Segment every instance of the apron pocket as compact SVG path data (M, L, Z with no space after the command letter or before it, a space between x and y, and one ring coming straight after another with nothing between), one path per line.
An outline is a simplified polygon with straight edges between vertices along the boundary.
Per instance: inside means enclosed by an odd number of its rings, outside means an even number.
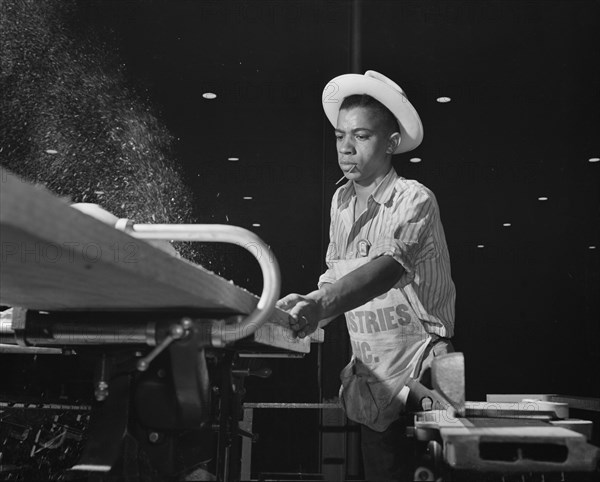
M406 378L405 376L400 376L401 380L394 380L395 376L385 380L379 380L365 373L355 373L356 360L352 360L341 372L341 385L339 396L347 417L356 422L367 426L376 431L383 431L394 421L399 417L402 407L397 395ZM391 388L394 384L399 386Z
M368 382L368 376L363 374L355 374L355 358L342 370L340 377L341 378L340 399L341 403L348 418L354 421L365 425L369 425L375 421L379 414L379 410L371 391Z

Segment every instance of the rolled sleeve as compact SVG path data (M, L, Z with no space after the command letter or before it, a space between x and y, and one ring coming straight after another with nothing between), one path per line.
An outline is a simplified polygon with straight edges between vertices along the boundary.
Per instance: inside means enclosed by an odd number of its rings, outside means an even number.
M403 266L405 272L399 282L399 286L405 286L413 281L415 270L415 265L413 261L413 257L409 254L409 249L405 246L401 246L399 242L390 236L385 239L380 239L373 247L371 251L370 258L373 259L386 255L393 257L395 260Z
M319 290L323 285L328 284L333 284L336 280L336 279L333 273L333 270L329 269L319 277L318 284L318 285Z
M423 187L412 191L399 203L392 209L390 226L386 234L380 236L371 248L370 258L374 259L380 256L388 255L393 257L406 271L397 285L401 287L408 285L414 280L416 268L419 261L419 256L426 244L437 210L435 198L431 192Z

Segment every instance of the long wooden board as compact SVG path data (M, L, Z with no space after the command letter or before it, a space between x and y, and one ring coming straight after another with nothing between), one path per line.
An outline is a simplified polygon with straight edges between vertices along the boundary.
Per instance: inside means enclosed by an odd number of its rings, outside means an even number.
M234 314L248 314L256 307L258 297L202 267L169 254L72 208L66 200L57 197L44 188L27 183L0 167L0 305L47 311L82 310L185 310L189 315L209 313ZM308 352L310 338L301 340L293 337L287 325L287 314L276 309L270 322L282 327L268 326L255 336L262 340L278 339L276 343L297 351ZM282 333L281 328L285 328L286 338L281 344L277 335ZM312 339L322 341L323 335L320 329Z

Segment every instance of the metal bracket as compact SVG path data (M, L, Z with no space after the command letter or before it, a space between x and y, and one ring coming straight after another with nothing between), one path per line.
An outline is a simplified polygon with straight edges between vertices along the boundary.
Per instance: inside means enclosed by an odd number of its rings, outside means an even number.
M167 336L148 354L144 357L138 360L136 366L138 370L143 372L147 370L152 360L168 347L176 340L179 340L187 336L192 325L192 320L188 318L183 318L180 323L174 323L169 329Z

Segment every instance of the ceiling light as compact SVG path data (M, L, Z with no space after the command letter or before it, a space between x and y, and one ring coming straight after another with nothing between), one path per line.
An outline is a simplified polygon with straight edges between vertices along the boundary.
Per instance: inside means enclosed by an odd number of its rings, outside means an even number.
M506 227L510 227L511 225L511 223L503 223L503 226Z
M590 158L588 161L592 163L599 162L600 162L600 158L596 157L592 157L594 158Z
M477 244L477 248L484 248L484 245L483 244L479 244L478 246Z
M587 248L591 250L596 249L596 246L595 245L591 245Z
M449 103L451 100L451 98L446 96L442 96L440 97L439 97L435 100L439 103Z
M228 157L227 160L230 161L234 162L239 161L239 158L237 157Z
M410 161L412 163L418 163L422 161L422 159L417 157L413 157L415 158L411 158Z
M262 225L259 223L253 223L252 226L255 227L259 227Z
M47 154L51 154L53 155L58 153L58 151L53 149L48 149L45 151Z
M243 199L246 200L251 200L254 198L251 196L244 196Z
M541 196L543 197L539 197L538 200L541 201L547 201L548 199L548 197L547 197Z
M206 92L202 94L202 96L203 98L211 100L216 98L218 96L214 93L210 92Z

